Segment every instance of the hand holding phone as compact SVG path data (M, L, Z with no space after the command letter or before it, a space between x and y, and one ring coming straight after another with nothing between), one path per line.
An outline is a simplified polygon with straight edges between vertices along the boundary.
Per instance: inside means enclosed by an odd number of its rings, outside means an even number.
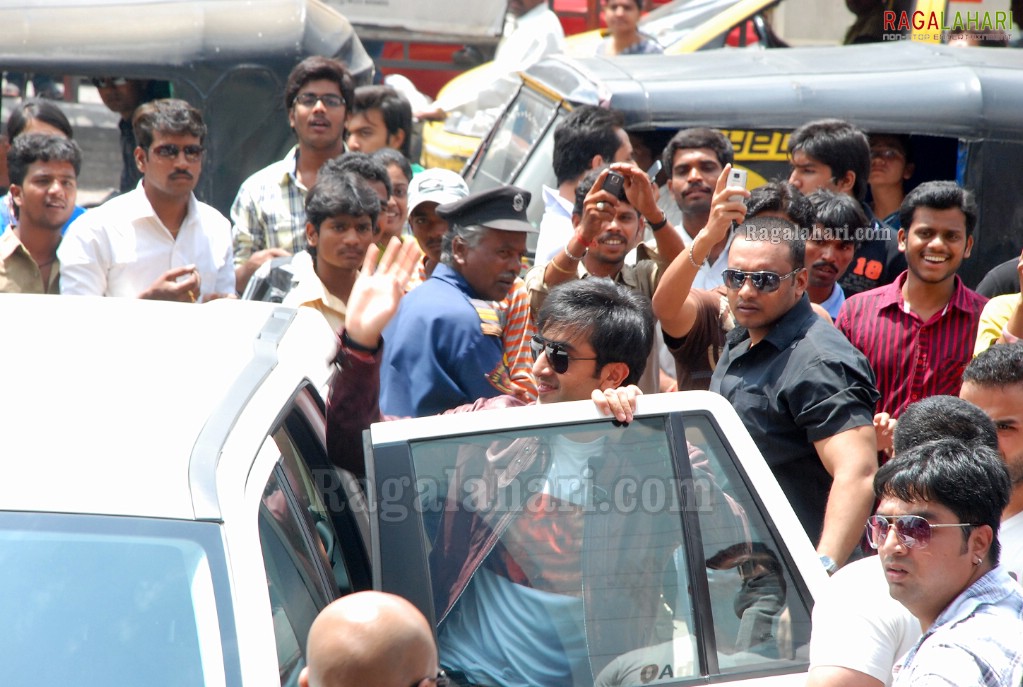
M609 170L602 185L602 190L606 191L618 199L623 198L624 182L624 176L617 172Z
M747 170L739 169L733 167L730 171L727 186L730 187L738 187L747 188ZM744 202L744 197L740 195L733 195L728 198L733 202Z

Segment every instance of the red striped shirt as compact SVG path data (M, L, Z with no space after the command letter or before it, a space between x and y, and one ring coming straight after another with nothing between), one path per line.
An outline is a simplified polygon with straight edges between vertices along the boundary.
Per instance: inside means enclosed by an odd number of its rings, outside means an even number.
M904 271L894 283L849 297L843 305L835 324L866 357L875 373L880 398L875 412L887 412L896 418L908 404L929 396L942 394L959 395L962 371L971 358L981 312L987 299L964 286L959 277L955 276L955 287L948 305L925 322L916 314L907 310L901 291L907 275Z

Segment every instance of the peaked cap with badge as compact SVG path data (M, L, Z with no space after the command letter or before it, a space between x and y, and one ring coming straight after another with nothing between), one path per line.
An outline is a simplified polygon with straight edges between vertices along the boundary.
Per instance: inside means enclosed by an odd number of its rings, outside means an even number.
M476 225L499 230L538 233L539 230L530 223L526 212L531 198L531 192L514 186L502 186L472 194L460 200L438 206L436 211L439 216L452 224L463 226L472 226Z

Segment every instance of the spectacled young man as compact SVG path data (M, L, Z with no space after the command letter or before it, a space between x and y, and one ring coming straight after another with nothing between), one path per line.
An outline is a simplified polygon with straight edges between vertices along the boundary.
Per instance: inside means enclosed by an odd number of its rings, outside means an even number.
M919 620L925 635L895 666L894 686L945 684L1001 686L1019 685L1023 679L1023 595L1018 585L999 564L999 521L1010 496L1010 482L1004 461L995 449L942 438L900 452L875 474L874 493L879 502L876 514L867 520L868 540L878 551L890 593Z
M143 176L140 186L81 216L68 230L57 252L61 263L61 290L62 294L129 297L196 302L235 295L235 281L231 261L230 224L217 210L197 200L193 192L201 174L206 126L199 111L183 100L165 99L144 104L135 112L134 131L138 146L135 150L135 161Z
M341 61L321 56L312 56L299 63L290 73L285 87L284 102L298 144L282 159L257 172L243 183L231 208L235 261L239 292L244 290L249 279L258 267L268 260L302 250L306 247L304 202L307 191L316 181L321 165L344 152L344 130L354 97L354 81Z

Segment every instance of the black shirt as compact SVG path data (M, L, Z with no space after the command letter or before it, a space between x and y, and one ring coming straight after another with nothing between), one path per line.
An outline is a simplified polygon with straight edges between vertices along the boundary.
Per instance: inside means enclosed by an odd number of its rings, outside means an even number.
M136 142L131 122L122 118L119 121L121 151L123 166L120 181L120 191L123 193L134 190L141 178L141 174L135 161L134 153Z
M1014 257L1009 260L996 266L989 271L977 286L976 292L988 298L992 298L997 296L1018 293L1020 289L1020 281L1017 269L1019 258Z

